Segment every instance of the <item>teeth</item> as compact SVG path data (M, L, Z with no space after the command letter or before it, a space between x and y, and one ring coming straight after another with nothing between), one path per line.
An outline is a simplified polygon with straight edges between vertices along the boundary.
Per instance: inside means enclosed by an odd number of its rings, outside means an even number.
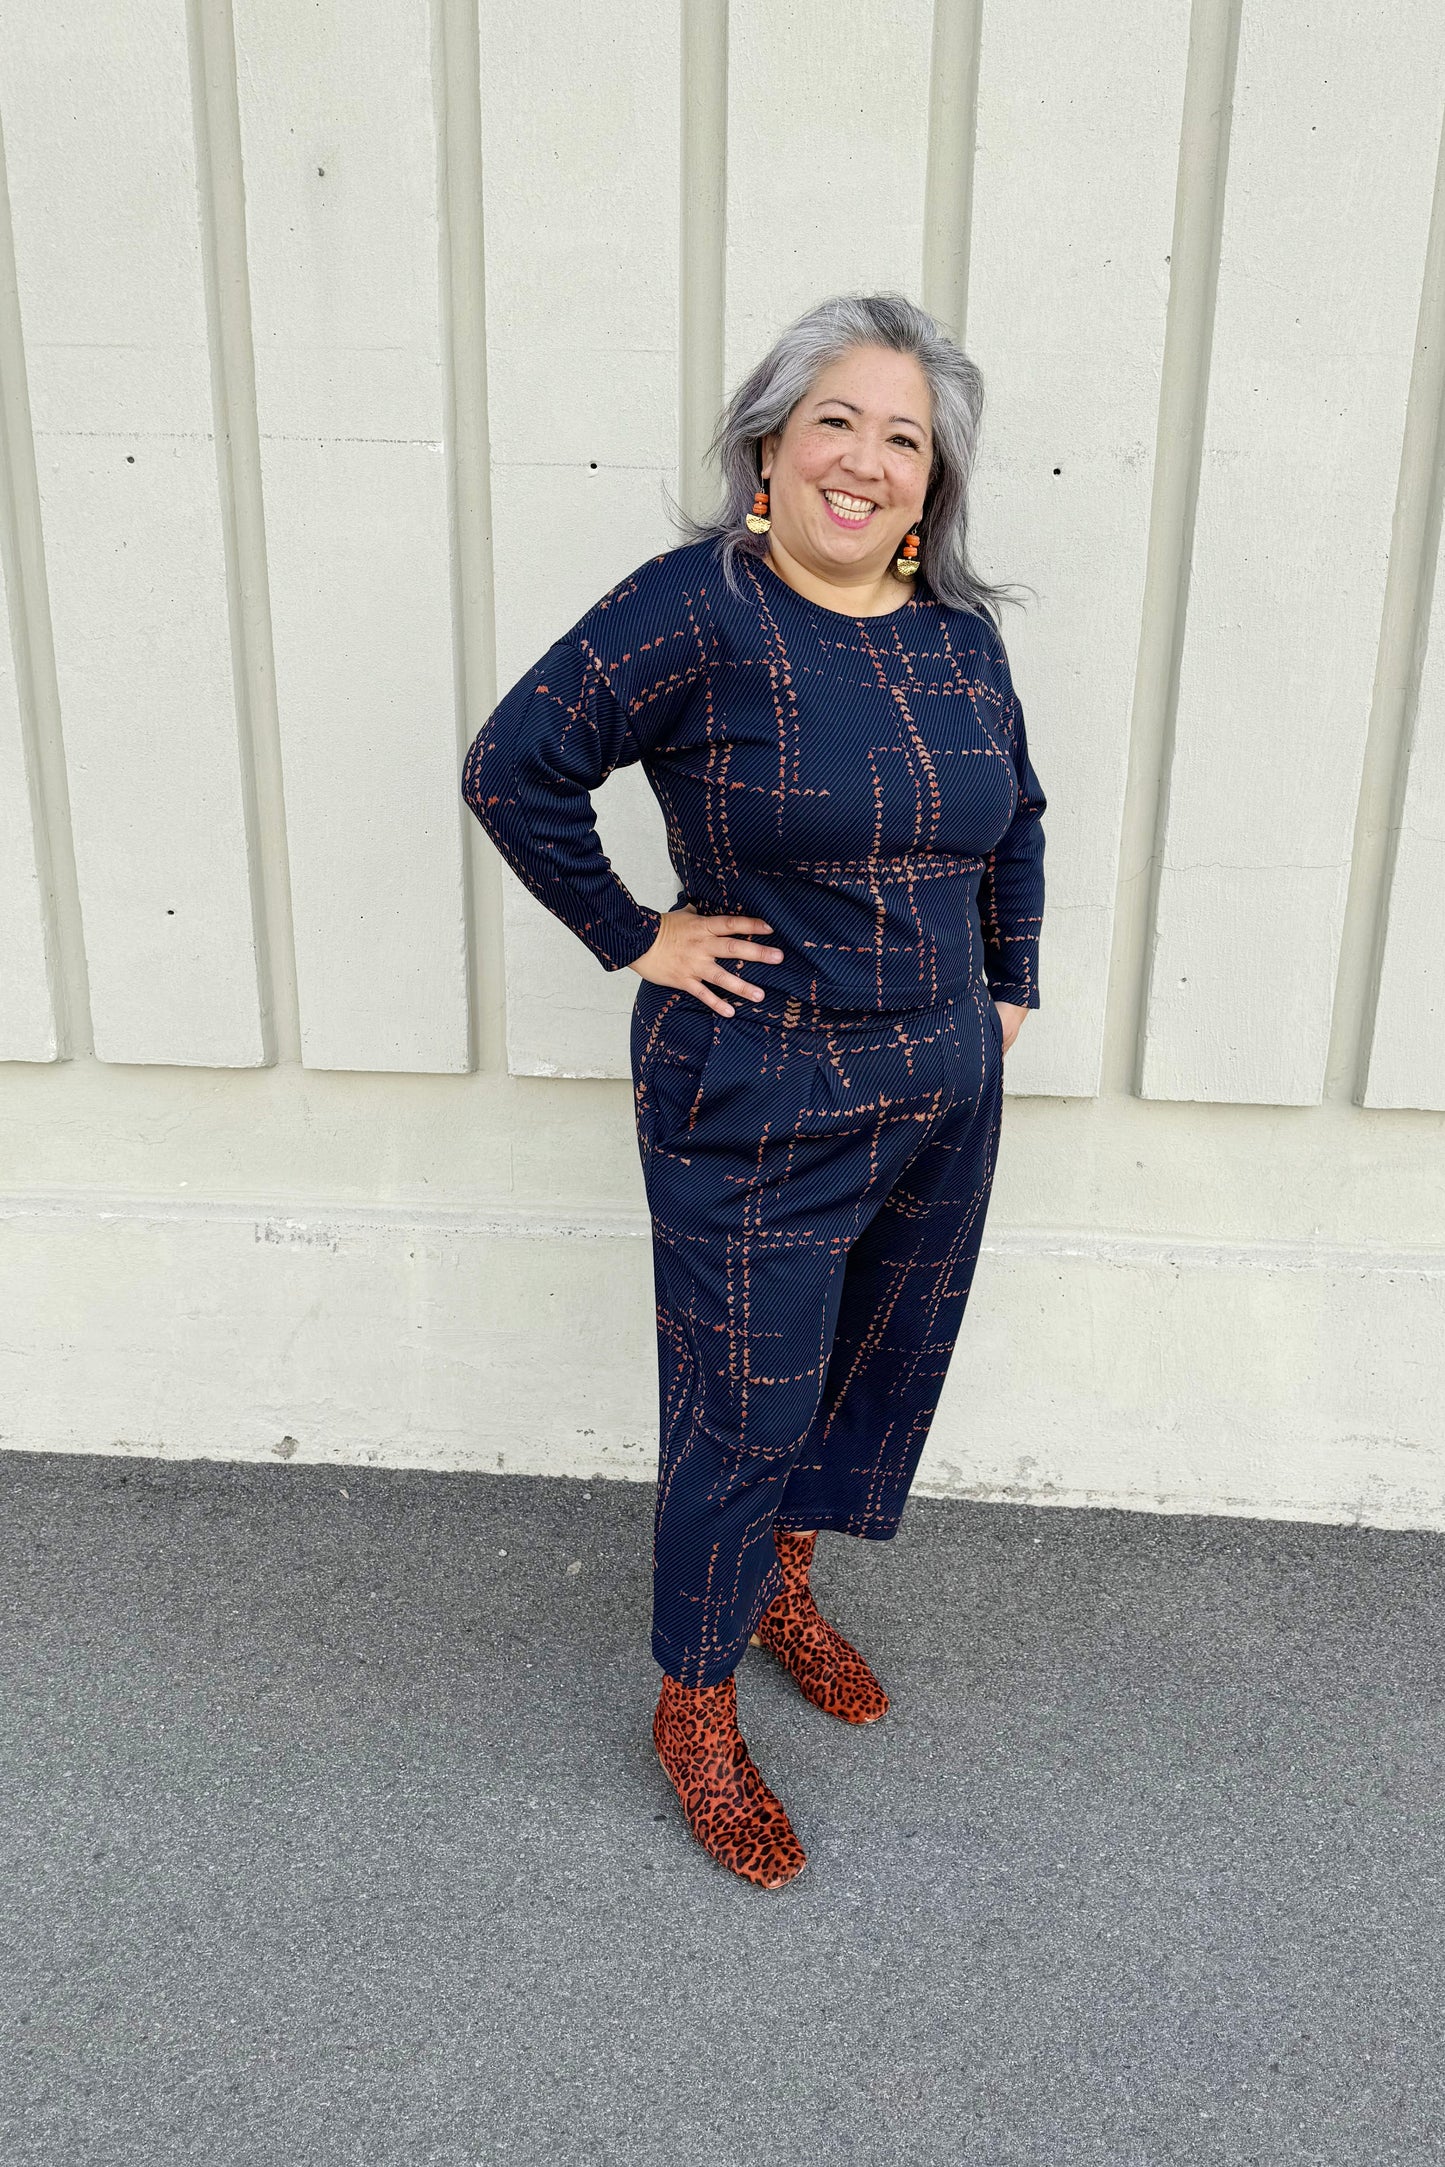
M870 514L876 507L873 501L853 496L840 491L824 490L825 498L834 508L848 516L856 516L860 518Z

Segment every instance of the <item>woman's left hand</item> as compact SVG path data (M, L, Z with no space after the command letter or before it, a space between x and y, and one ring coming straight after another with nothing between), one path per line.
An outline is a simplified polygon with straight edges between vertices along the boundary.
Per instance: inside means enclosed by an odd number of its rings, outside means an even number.
M1002 1032L1002 1050L1006 1054L1017 1035L1024 1018L1029 1012L1027 1006L1003 1002L995 1002Z

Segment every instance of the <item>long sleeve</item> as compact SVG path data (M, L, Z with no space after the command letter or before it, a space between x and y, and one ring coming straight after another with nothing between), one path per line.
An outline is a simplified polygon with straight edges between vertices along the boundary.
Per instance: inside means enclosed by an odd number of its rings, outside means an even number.
M1041 821L1047 802L1029 758L1022 707L1010 684L1008 709L1011 735L1011 754L1019 794L1015 812L1006 831L988 856L977 894L989 994L992 999L1031 1008L1040 1006L1038 978L1039 943L1044 903L1044 837Z
M589 793L617 768L640 760L700 672L695 636L689 665L678 666L676 640L634 620L638 575L633 575L556 642L496 706L469 748L462 775L463 797L506 861L532 894L585 944L605 970L616 971L647 951L657 935L664 913L637 903L602 850Z

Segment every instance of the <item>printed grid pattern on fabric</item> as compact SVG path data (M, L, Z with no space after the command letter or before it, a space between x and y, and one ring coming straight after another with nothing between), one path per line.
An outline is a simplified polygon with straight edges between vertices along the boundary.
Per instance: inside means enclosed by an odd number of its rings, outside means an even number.
M474 739L462 775L466 799L522 882L612 971L651 947L663 913L638 904L602 852L589 793L617 768L640 760L663 814L681 907L764 918L785 958L762 978L770 1006L796 1002L796 1021L930 1008L966 992L982 973L994 998L1036 1007L1045 798L1029 759L1024 721L999 635L984 618L937 603L921 574L908 601L884 617L851 619L807 601L762 561L743 560L741 599L726 587L714 544L700 543L652 558L595 605L502 700Z
M682 1684L710 1684L733 1668L779 1583L771 1536L774 1523L886 1540L895 1533L943 1386L977 1263L1000 1131L1002 1042L995 1008L981 996L879 1027L813 1029L759 1019L753 1010L718 1020L683 996L643 982L633 1005L633 1057L638 1134L653 1228L661 1434L654 1544L654 1655Z
M783 963L726 962L763 992L725 1019L693 995L642 981L633 1003L631 1049L638 1141L653 1228L661 1430L654 1540L653 1654L681 1685L711 1685L730 1673L781 1583L773 1527L822 1528L880 1540L895 1533L949 1366L978 1257L1000 1133L1003 1054L996 1000L1037 1008L1045 807L1000 635L981 617L943 607L920 575L907 602L884 617L853 619L807 601L760 559L743 563L741 597L728 589L712 542L654 557L597 603L501 701L469 749L462 780L467 801L524 883L612 971L642 955L655 940L662 913L638 904L602 853L589 793L618 767L640 760L663 813L681 907L765 919Z

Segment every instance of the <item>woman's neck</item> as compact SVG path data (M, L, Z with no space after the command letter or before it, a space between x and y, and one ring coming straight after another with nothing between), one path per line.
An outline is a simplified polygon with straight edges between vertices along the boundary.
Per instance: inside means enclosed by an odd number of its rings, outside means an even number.
M776 573L802 595L826 608L851 616L869 616L889 613L907 603L912 588L887 566L881 574L867 573L851 583L823 577L800 563L770 533L766 559Z

